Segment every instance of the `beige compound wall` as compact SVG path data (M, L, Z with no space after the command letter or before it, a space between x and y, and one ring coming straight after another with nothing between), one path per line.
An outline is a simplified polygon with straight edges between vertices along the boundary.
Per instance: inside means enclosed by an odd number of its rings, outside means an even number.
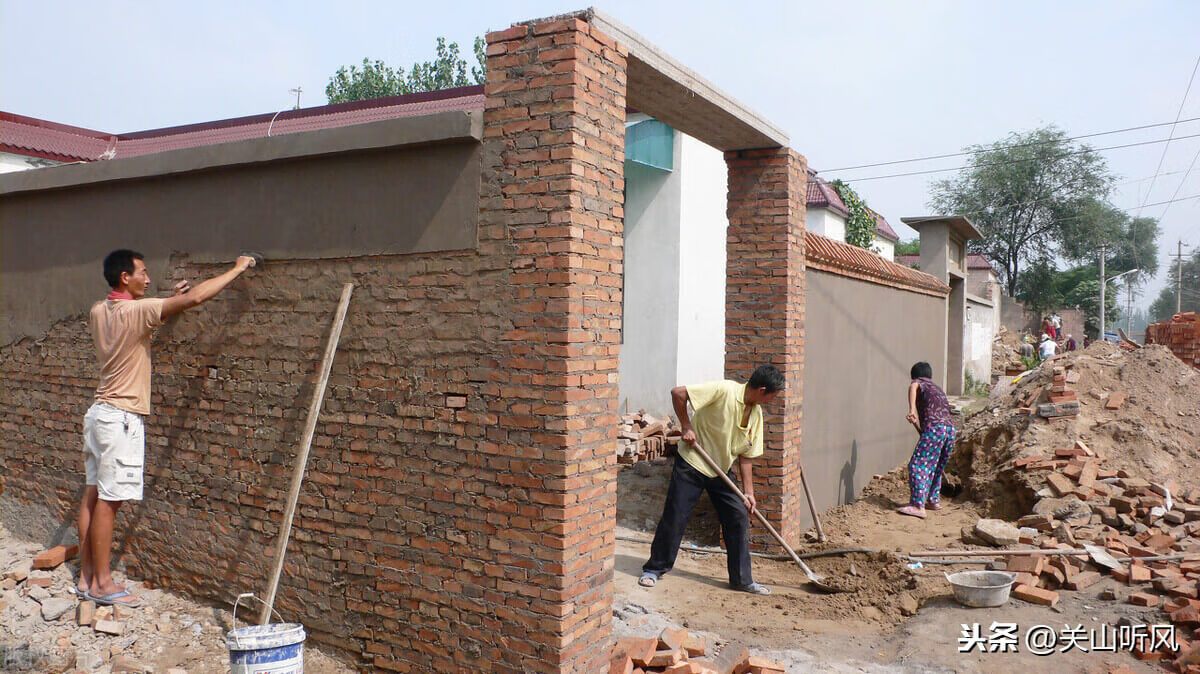
M935 381L941 381L945 373L946 299L808 268L807 287L802 453L805 472L819 510L856 499L872 476L907 462L918 436L905 419L910 368L916 361L928 361L933 367Z

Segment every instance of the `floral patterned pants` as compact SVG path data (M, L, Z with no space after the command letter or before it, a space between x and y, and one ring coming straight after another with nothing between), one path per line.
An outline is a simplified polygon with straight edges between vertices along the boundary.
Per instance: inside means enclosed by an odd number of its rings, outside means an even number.
M955 429L948 425L938 425L930 428L922 434L908 465L910 492L910 505L919 508L938 503L943 472L955 441Z

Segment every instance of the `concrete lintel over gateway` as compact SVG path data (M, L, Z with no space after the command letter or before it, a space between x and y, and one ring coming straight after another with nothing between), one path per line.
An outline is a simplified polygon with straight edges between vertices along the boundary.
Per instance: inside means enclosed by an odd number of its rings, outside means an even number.
M627 106L661 121L722 151L789 146L789 139L786 133L763 117L739 102L659 49L649 41L621 23L594 8L590 8L571 15L585 20L628 49L627 74Z

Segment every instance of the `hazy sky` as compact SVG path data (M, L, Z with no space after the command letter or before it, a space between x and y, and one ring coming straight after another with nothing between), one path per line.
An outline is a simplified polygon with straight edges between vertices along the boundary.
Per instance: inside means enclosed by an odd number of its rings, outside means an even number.
M596 5L785 130L816 170L951 152L1051 122L1077 135L1174 120L1200 50L1200 3L1196 2L796 2L619 2ZM430 57L437 35L459 42L468 54L473 37L518 21L581 8L573 2L207 2L2 1L0 15L0 110L111 132L126 132L275 111L295 102L288 89L302 85L304 107L325 104L324 88L336 67L369 57L404 66ZM1110 200L1120 208L1200 194L1200 164L1180 183L1200 148L1199 137L1171 142L1152 191L1146 195L1164 147L1161 143L1102 153L1124 183ZM948 173L855 183L853 179L904 171L960 166L962 158L849 172L842 174L906 239L915 233L899 223L901 216L926 214L929 182ZM1177 239L1200 246L1200 199L1146 208L1143 215L1163 216L1159 278L1148 284L1141 306L1157 295ZM1095 147L1167 138L1169 126L1091 139ZM1200 117L1200 78L1198 74L1181 118ZM1200 121L1178 125L1175 136L1200 135Z

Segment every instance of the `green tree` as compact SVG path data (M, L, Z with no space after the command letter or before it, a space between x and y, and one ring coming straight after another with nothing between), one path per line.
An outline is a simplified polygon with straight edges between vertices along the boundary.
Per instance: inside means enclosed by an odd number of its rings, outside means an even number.
M364 57L361 69L354 65L340 67L331 78L326 90L328 102L332 104L397 95L409 92L402 68L392 69L379 59L373 62Z
M1182 264L1182 291L1179 295L1182 312L1200 312L1200 248L1189 257L1185 257ZM1168 269L1168 281L1149 309L1150 319L1155 322L1168 320L1176 312L1177 294L1179 287L1179 266L1173 262Z
M471 67L469 78L467 72L468 63L461 56L458 44L439 37L436 41L436 56L432 60L414 63L407 72L402 68L392 68L380 60L371 61L364 58L360 67L354 65L340 67L330 79L325 91L330 104L341 103L411 93L437 90L474 84L482 84L486 79L486 67L485 42L480 36L475 39L473 47L476 65Z
M1072 144L1064 131L1052 125L1025 133L1013 133L1000 142L966 148L974 153L958 176L933 183L930 205L940 213L966 215L984 235L982 241L971 242L970 247L998 264L1002 282L1010 296L1016 296L1023 264L1066 254L1069 245L1077 252L1097 249L1088 243L1088 219L1096 216L1096 206L1108 192L1114 182L1104 159L1086 146Z
M920 251L920 242L919 238L914 238L907 241L901 241L896 244L894 252L896 256L903 255L919 255Z
M1063 296L1059 287L1059 273L1052 260L1044 258L1034 261L1021 276L1017 285L1016 296L1027 309L1042 315L1048 314L1054 309L1061 307L1063 302Z

